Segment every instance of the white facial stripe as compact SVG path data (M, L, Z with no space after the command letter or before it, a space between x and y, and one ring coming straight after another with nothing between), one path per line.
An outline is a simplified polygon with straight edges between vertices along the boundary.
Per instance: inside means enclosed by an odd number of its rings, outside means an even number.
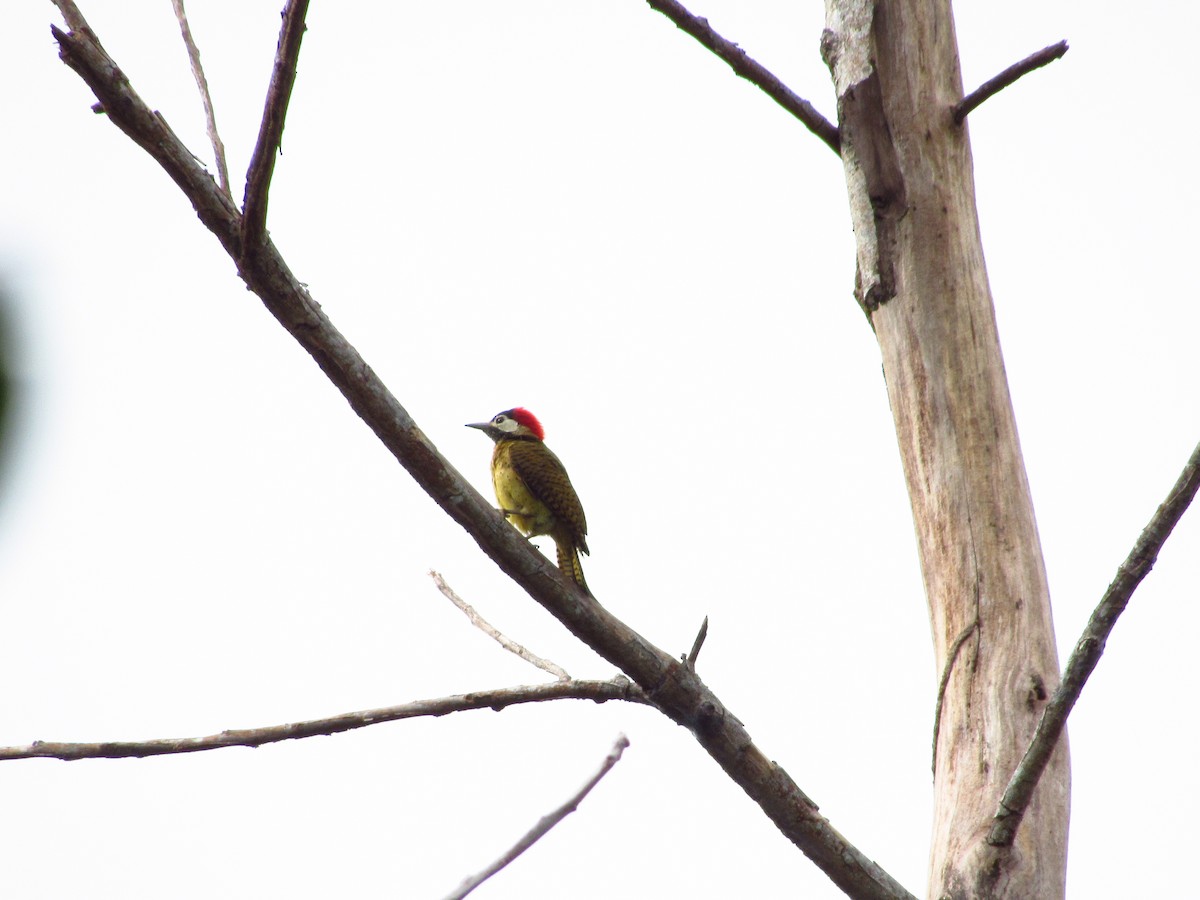
M519 423L513 418L501 415L496 417L492 423L500 430L506 432L515 432L519 427Z

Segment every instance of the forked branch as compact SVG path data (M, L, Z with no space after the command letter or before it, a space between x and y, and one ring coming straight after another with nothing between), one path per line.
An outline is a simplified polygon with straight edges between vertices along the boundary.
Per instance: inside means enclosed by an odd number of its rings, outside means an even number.
M67 26L73 31L90 28L73 0L52 0L62 15Z
M1104 651L1106 641L1136 588L1152 568L1162 547L1200 488L1200 447L1198 443L1170 493L1143 531L1095 610L1068 661L1062 682L1046 706L1027 750L1009 782L995 815L987 840L994 846L1011 846L1039 780L1064 729L1067 719L1085 684Z
M579 589L525 539L452 467L300 283L265 233L257 250L242 254L242 216L162 119L147 107L81 19L69 34L52 27L63 61L81 76L109 112L109 119L148 152L183 190L202 220L239 265L239 274L281 324L314 359L351 406L426 493L473 538L492 560L573 634L640 685L651 702L674 721L690 730L704 749L759 806L778 828L845 892L861 900L912 897L896 880L836 831L788 774L754 743L739 720L683 663L655 646Z

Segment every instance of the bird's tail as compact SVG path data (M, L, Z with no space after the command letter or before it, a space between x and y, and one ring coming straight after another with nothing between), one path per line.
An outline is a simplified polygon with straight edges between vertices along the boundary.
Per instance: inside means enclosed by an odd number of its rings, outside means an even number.
M557 562L559 569L570 576L590 594L583 572L578 549L573 542L561 541L556 540Z

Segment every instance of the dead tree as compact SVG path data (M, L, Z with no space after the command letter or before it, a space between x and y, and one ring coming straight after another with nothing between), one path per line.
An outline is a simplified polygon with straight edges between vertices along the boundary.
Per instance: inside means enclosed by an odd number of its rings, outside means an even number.
M1047 699L1058 686L1059 671L1047 581L999 343L978 225L968 132L954 115L963 95L950 3L830 1L822 50L837 85L840 144L858 250L855 292L878 338L913 513L941 680L935 750L935 807L928 896L1053 897L1064 893L1069 801L1069 764L1065 741L1060 743L1034 797L1032 812L1012 846L993 847L980 823L987 822L1034 732Z
M1070 768L1062 729L1120 611L1200 485L1200 448L1122 568L1060 677L1044 566L998 339L977 219L966 117L993 92L1066 51L1066 42L1042 50L964 96L949 0L827 0L827 26L820 45L836 85L838 120L832 124L735 45L673 0L649 3L774 98L842 158L857 246L857 272L853 292L878 339L918 540L940 678L934 731L935 821L927 891L929 897L1051 898L1064 895ZM565 682L556 688L463 697L191 740L89 745L42 744L0 749L0 758L152 755L265 743L457 709L577 696L647 703L685 727L770 819L848 895L857 898L905 898L912 895L838 832L783 769L753 743L740 722L695 673L704 632L682 660L663 652L564 579L451 467L317 305L275 248L266 229L268 192L303 35L306 3L288 0L262 126L240 206L138 96L70 0L56 0L69 30L53 29L62 57L94 90L102 111L166 170L237 265L239 275L317 363L408 472L502 569L585 643L622 669L635 682Z

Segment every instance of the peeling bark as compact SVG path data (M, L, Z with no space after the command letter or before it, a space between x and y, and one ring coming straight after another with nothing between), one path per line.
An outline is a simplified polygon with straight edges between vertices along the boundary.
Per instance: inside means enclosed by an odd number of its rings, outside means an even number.
M1029 741L1049 693L1059 685L1059 668L1043 561L1001 354L979 232L968 131L954 123L954 111L963 94L949 0L827 0L827 27L821 46L837 85L841 148L858 251L855 293L877 334L913 513L933 632L937 671L944 673L935 758L935 801L928 897L1054 898L1064 896L1070 767L1065 743L1060 745L1033 800L1031 812L1011 848L990 846L985 840L992 813Z

